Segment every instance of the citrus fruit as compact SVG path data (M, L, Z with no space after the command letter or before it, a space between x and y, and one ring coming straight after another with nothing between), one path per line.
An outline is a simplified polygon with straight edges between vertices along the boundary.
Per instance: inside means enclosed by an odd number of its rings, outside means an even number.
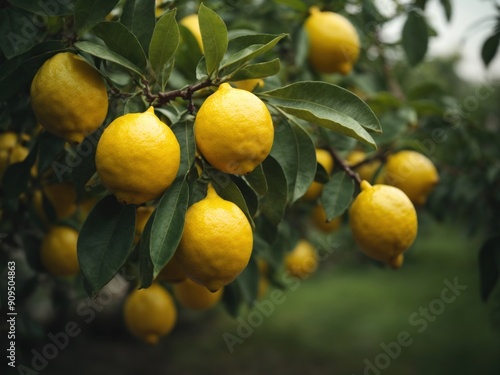
M23 161L27 156L29 154L29 150L21 144L21 137L17 134L13 132L7 132L0 135L0 183L5 171L9 165Z
M43 193L46 197L52 206L55 212L57 219L64 219L69 217L73 215L77 209L77 205L76 201L77 197L76 191L73 184L70 182L61 182L63 183L48 184L43 186L42 189Z
M199 24L198 15L196 14L192 14L183 18L179 21L179 25L180 24L187 28L193 35L197 41L201 51L203 53L204 51L201 33Z
M354 169L359 175L362 180L366 180L370 182L372 181L375 175L379 169L381 165L380 160L375 160L365 163ZM348 154L345 160L347 165L350 167L354 166L367 158L367 154L359 150L355 150Z
M264 81L261 79L255 78L257 79L250 79L232 82L231 82L236 88L241 89L252 92L256 89L264 86Z
M391 259L388 263L389 266L394 269L398 269L403 265L404 259L404 254L402 253L396 257Z
M136 216L135 233L134 237L133 244L137 244L141 238L143 232L147 222L152 214L155 208L156 207L150 206L141 206L136 208Z
M213 307L221 300L223 292L223 288L220 289L212 293L205 287L187 278L183 281L174 285L173 288L174 296L181 305L189 309L198 310L205 310Z
M163 287L154 282L149 288L136 290L132 291L126 299L124 307L124 318L126 326L131 333L149 344L156 344L162 336L167 335L173 328L177 319L177 312L173 298Z
M185 271L183 270L176 257L174 255L162 269L158 275L158 279L160 279L168 282L175 283L183 281L186 277Z
M334 162L332 157L330 153L326 150L320 149L316 149L316 157L317 161L326 171L329 175L332 171L334 166ZM315 200L319 197L321 193L323 188L323 184L315 181L314 180L304 195L303 198L310 201Z
M309 47L308 58L313 68L320 73L335 73L348 74L352 69L353 64L357 61L359 55L360 43L358 34L351 22L341 15L336 13L327 11L321 12L316 6L310 7L310 14L304 24L305 31L309 41Z
M316 251L312 244L305 240L299 240L295 247L290 252L286 254L284 259L286 271L292 276L301 279L307 279L317 268L318 263Z
M229 83L224 83L219 86L218 90L207 98L200 108L196 117L194 129L195 138L198 149L211 165L221 171L226 173L242 175L249 173L267 157L273 144L274 136L274 129L271 116L266 106L257 96L245 90L232 88Z
M328 222L328 218L324 209L322 205L316 204L311 213L312 222L317 228L326 233L331 233L336 231L340 227L341 221L340 217L335 218Z
M180 146L172 130L155 115L153 107L142 113L128 113L117 118L105 129L98 143L96 153L96 169L103 185L111 191L122 204L140 204L158 198L174 181L180 166Z
M415 240L417 233L417 215L413 204L403 191L395 187L381 184L371 186L365 179L360 185L361 191L352 204L349 211L350 225L353 236L363 252L372 258L392 264L398 263L397 257L407 250Z
M55 135L66 139L69 143L76 144L81 143L86 136L94 131L104 122L108 109L108 97L105 84L98 71L77 55L67 52L63 52L55 55L46 61L37 72L31 84L31 102L33 110L38 121L47 131Z
M436 168L430 159L418 152L409 150L403 150L389 156L385 166L384 177L386 183L402 190L410 199L416 205L424 205L428 196L439 181L439 176Z
M206 197L188 208L185 218L185 224L179 247L175 255L189 278L206 287L213 292L234 280L248 264L251 255L253 244L253 236L252 229L245 215L237 205L218 196L213 187L209 186Z
M44 237L41 244L41 251L40 255L42 264L49 273L55 276L73 276L79 273L79 266L77 254L77 248L78 232L72 228L65 226L53 226Z

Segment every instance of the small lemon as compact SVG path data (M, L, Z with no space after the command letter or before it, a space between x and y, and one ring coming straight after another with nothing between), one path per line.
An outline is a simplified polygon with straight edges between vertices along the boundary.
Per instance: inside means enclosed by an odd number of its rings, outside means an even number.
M179 303L186 308L196 310L205 310L213 307L221 300L223 293L223 288L220 289L212 293L205 287L187 278L183 281L174 285L173 288L174 295Z
M199 150L211 165L223 172L241 175L249 173L267 157L272 147L274 138L274 128L270 113L266 106L257 96L245 90L231 88L230 83L224 83L219 86L218 90L207 98L200 108L195 121L194 131L196 143Z
M358 167L354 169L359 175L362 180L366 180L370 182L372 181L375 174L378 170L380 168L381 164L380 160L373 160ZM352 167L366 159L367 155L363 151L355 150L348 154L345 161L348 166Z
M145 113L129 113L115 119L104 131L98 143L96 153L96 169L103 185L111 191L122 204L140 204L158 198L174 181L180 166L180 146L172 130L155 115L152 106Z
M0 183L8 166L15 163L21 162L29 155L29 150L21 144L22 138L23 137L13 132L7 132L0 135Z
M358 34L355 28L349 20L339 14L332 12L321 12L316 6L310 7L310 15L305 21L304 26L309 42L309 60L313 68L320 73L336 73L347 74L352 70L352 66L358 59L360 48L360 43Z
M180 282L186 279L186 275L179 262L175 254L162 269L158 275L158 279L160 279L168 282L175 283Z
M196 39L199 45L200 49L203 54L204 50L201 33L199 23L198 15L196 14L192 14L183 18L179 21L179 25L180 24L187 28L193 35Z
M233 85L237 88L252 92L253 91L258 88L264 87L264 81L261 79L255 78L257 79L250 79L232 82L230 83Z
M290 252L285 255L285 270L292 276L301 279L306 279L317 269L318 261L316 251L312 244L305 240L299 240L295 247Z
M322 205L317 204L313 209L311 215L312 221L315 226L322 231L326 233L331 233L337 231L341 224L341 218L339 217L335 218L330 221L326 221L328 220L326 213Z
M42 189L43 192L54 209L57 219L63 219L71 217L77 209L77 202L76 204L77 194L74 185L70 182L61 182L63 183L48 184L43 186Z
M385 182L402 190L410 199L414 204L420 206L424 205L429 195L439 181L439 176L436 168L430 159L422 154L415 151L403 150L389 156L385 167L384 176Z
M136 216L135 233L134 237L133 244L137 244L141 238L143 232L147 222L151 216L155 208L152 206L141 206L136 208Z
M106 87L98 71L77 55L67 52L63 52L55 55L46 61L37 72L31 84L31 101L33 110L38 121L46 130L55 135L66 139L70 143L79 145L88 134L93 132L104 122L108 109L108 97Z
M391 265L399 263L398 256L407 250L415 240L417 233L417 215L413 204L403 191L395 187L381 184L372 186L365 179L360 185L361 191L352 204L349 211L350 226L354 238L364 253L372 258L386 262Z
M41 244L41 261L43 265L49 273L55 276L73 276L79 273L79 266L77 254L77 248L78 232L70 227L62 226L53 226L44 237Z
M332 171L334 166L334 161L330 153L326 150L320 149L316 149L316 157L317 161L326 171L329 175ZM321 194L323 188L323 184L315 181L314 180L304 195L303 198L310 201L316 200Z
M184 229L176 256L189 278L203 285L213 292L234 280L248 264L251 255L253 244L253 236L252 229L245 215L237 205L218 196L214 189L210 185L205 198L189 207L186 213Z
M175 325L177 318L177 312L173 298L163 287L154 282L149 288L143 289L135 290L127 297L124 307L124 318L126 326L130 332L147 343L152 345L157 344L160 338L171 332Z

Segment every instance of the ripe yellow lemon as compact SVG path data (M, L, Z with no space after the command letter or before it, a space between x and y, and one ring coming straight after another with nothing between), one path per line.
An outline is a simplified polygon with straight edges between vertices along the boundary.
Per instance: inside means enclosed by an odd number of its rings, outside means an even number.
M180 282L186 279L186 275L178 260L176 256L174 255L163 268L158 275L158 279L160 279L168 282L175 283Z
M384 185L370 185L365 179L360 185L361 191L352 204L349 211L350 225L353 236L363 252L372 258L392 264L398 264L397 258L411 246L417 236L417 215L413 204L403 191L392 186Z
M196 14L192 14L183 18L179 21L179 25L180 24L187 28L193 35L196 39L199 45L201 52L203 53L204 51L201 33L199 24L198 15Z
M130 332L147 343L152 345L157 344L160 338L170 333L175 325L177 318L177 310L172 296L163 287L154 282L149 288L143 289L135 290L127 297L124 307L124 318L126 326Z
M223 288L220 289L212 293L205 287L187 278L183 281L174 285L173 288L174 296L181 305L189 309L198 310L205 310L213 307L221 300L223 292Z
M381 164L380 160L373 160L358 167L354 169L359 175L362 180L366 180L370 182L372 181L375 174L378 170L380 168ZM358 150L355 150L348 154L345 161L347 165L351 167L366 159L367 155L362 151Z
M257 79L250 79L232 82L231 82L236 88L241 89L252 92L256 89L264 86L264 81L261 79L255 78Z
M337 231L341 224L341 217L334 218L330 221L327 221L327 216L323 206L317 204L313 209L311 215L313 223L317 228L326 233L331 233Z
M53 226L43 238L41 246L41 261L46 270L51 274L55 276L73 276L79 273L79 265L77 255L77 246L78 232L70 227L62 226Z
M270 113L266 106L257 96L245 90L232 88L229 83L224 83L219 86L218 90L207 98L200 108L195 121L194 131L196 143L199 150L212 166L223 172L241 175L249 173L267 157L273 144L274 136L274 128Z
M245 215L237 205L218 196L214 189L210 185L205 198L189 207L186 213L184 229L176 256L181 265L189 278L206 287L213 292L228 284L238 276L248 264L251 255L253 244L253 236L252 229Z
M317 269L318 261L316 251L312 244L305 240L299 240L295 247L290 252L286 254L284 259L286 271L292 276L301 279L306 279Z
M38 121L46 130L55 135L66 139L69 143L76 144L81 143L86 136L94 131L104 122L108 109L108 97L106 87L98 71L77 55L67 52L57 54L46 61L37 72L31 84L31 101L33 110Z
M322 12L316 7L311 7L310 11L310 15L306 20L304 26L309 42L309 60L313 68L320 73L335 73L348 74L352 69L353 64L357 61L359 55L360 43L358 34L354 26L345 17L333 12Z
M332 171L334 166L334 161L331 155L328 151L321 149L316 149L316 157L317 161L326 171L329 175ZM320 196L323 188L323 184L315 181L314 180L304 195L303 198L310 201L315 200Z
M424 205L429 195L439 181L439 176L436 168L430 159L422 154L415 151L405 150L389 156L385 167L384 178L386 183L402 190L410 199L416 205Z
M155 115L152 106L145 113L129 113L115 119L104 131L98 143L96 153L96 169L103 185L111 191L122 204L140 204L158 198L174 181L180 166L180 146L172 130Z
M141 238L143 232L147 222L151 216L155 208L156 207L150 206L141 206L136 208L136 216L135 233L134 237L133 244L137 244Z

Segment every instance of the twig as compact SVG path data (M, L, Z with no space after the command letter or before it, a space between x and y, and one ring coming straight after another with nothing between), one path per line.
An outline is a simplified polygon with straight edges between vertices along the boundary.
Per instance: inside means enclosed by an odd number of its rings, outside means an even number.
M332 147L328 146L328 150L331 154L336 164L340 166L349 176L351 178L356 182L361 185L361 179L358 173L357 173L349 166L347 164L338 154L336 150Z
M391 150L389 149L381 149L374 154L351 166L350 167L351 169L355 169L361 166L369 163L376 160L385 161L387 157L391 152Z

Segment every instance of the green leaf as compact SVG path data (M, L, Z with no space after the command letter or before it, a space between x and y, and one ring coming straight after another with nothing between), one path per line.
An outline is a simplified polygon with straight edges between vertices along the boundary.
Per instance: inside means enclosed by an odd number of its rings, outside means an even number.
M333 174L329 181L324 185L320 200L328 219L332 219L338 217L344 213L351 203L354 191L354 182L348 174L342 171Z
M500 41L500 32L496 32L485 40L482 46L481 52L481 56L484 64L487 67L491 62L495 56L497 52Z
M0 9L0 49L8 60L29 50L42 40L42 30L39 26L38 20L37 25L32 21L33 17L31 13L15 7L10 7L6 8Z
M132 113L138 113L143 112L147 110L147 105L140 94L136 94L127 99L127 100L124 106L123 114Z
M452 13L452 7L451 0L440 0L442 6L445 12L445 15L448 22L451 21Z
M240 274L235 281L236 281L240 289L243 298L250 307L257 298L260 276L260 272L256 261L253 255L250 259L248 264L244 270Z
M59 167L61 172L70 171L70 178L74 183L78 197L82 196L85 192L85 185L92 177L96 173L95 156L98 139L96 136L99 134L94 134L88 137L78 146L76 146L76 153L77 157L74 163L70 163L70 166L66 165L66 169L62 164L57 165L55 161L52 165L55 169ZM66 164L73 159L66 157ZM78 150L84 150L91 150L89 151L79 153ZM56 175L61 175L56 169Z
M228 45L228 37L226 25L219 15L202 4L201 5L198 12L200 29L204 50L204 54L206 61L206 66L209 76L215 75L216 77L219 70L219 66L226 52Z
M268 189L266 178L261 164L260 164L250 173L243 177L247 182L258 194L262 196L267 193Z
M288 183L284 172L278 161L269 155L262 164L268 187L268 191L261 201L261 213L268 219L270 223L276 226L280 223L283 217L287 203L287 199Z
M231 283L225 286L223 293L222 302L226 310L231 316L236 318L239 314L240 308L242 304L243 298L241 290L239 283L236 280Z
M231 176L232 181L234 182L241 192L247 206L249 214L252 218L257 214L258 210L259 203L259 199L256 192L250 187L242 177L236 176Z
M139 248L139 260L138 264L139 280L139 288L145 288L149 287L152 283L154 278L154 266L151 257L151 233L152 227L156 213L156 209L151 215L146 224L142 233L140 243L135 246Z
M428 45L428 28L426 20L420 13L415 10L409 11L402 33L402 44L408 60L411 65L416 65L422 61L427 51Z
M177 50L175 57L176 65L176 69L180 70L187 80L196 80L196 69L202 57L203 56L198 43L193 34L183 25L179 25L180 37L182 42Z
M179 170L178 175L182 175L187 173L189 169L194 163L196 150L195 149L194 131L192 119L179 122L175 123L171 128L175 135L180 145L181 151L181 161Z
M155 3L149 0L127 0L124 5L122 14L119 21L123 24L136 36L145 52L147 54L149 50L151 40L155 26Z
M144 70L147 65L147 60L143 49L136 36L131 33L124 25L118 22L112 22L104 21L106 22L101 22L92 29L96 36L103 40L108 48L120 55L140 68Z
M316 156L314 143L306 131L295 121L290 120L287 122L280 122L275 131L276 135L271 151L271 155L276 159L282 168L285 174L288 185L288 199L292 203L301 197L308 189L314 179L316 168Z
M500 275L500 234L490 238L484 242L480 249L479 254L480 287L481 297L484 302L488 300L491 294L498 282Z
M165 68L168 62L172 60L179 45L180 41L180 35L179 28L175 19L176 11L175 9L168 12L162 16L155 26L149 49L149 57L151 65L156 74L159 79L161 86L165 87L168 76L164 76Z
M153 266L154 274L154 278L158 275L162 268L166 265L173 255L180 241L184 226L184 221L189 199L189 188L185 176L179 176L168 189L161 199L156 209L151 231L150 244L150 254Z
M120 205L114 196L108 195L99 201L89 214L81 229L78 239L77 248L80 269L85 279L95 294L111 280L125 263L130 252L134 236L135 220L135 205Z
M362 141L376 147L371 135L365 129L381 133L381 125L369 106L358 97L347 90L329 83L307 81L309 82L297 82L278 89L262 93L258 95L285 112L307 121Z
M57 137L46 131L41 133L38 137L39 147L38 152L37 173L40 174L50 167L64 148L66 142L63 138Z
M82 41L74 44L74 47L82 51L94 56L102 59L108 61L115 63L137 74L142 77L143 75L142 70L133 63L125 58L119 54L106 47L92 42Z
M80 36L105 19L105 18L117 4L120 0L76 0L75 9L75 27L77 32Z
M280 72L280 62L279 57L275 59L267 62L252 64L248 65L241 69L236 71L231 77L231 81L236 81L255 78L263 78L275 75Z
M54 1L44 1L22 0L9 0L9 3L18 7L37 14L44 16L59 16L72 14L74 11L74 0Z
M217 193L220 197L224 199L232 202L236 204L243 212L247 218L252 227L255 227L255 224L251 215L244 197L242 193L236 184L232 180L229 175L218 172L214 172L210 172L213 176L212 183Z

